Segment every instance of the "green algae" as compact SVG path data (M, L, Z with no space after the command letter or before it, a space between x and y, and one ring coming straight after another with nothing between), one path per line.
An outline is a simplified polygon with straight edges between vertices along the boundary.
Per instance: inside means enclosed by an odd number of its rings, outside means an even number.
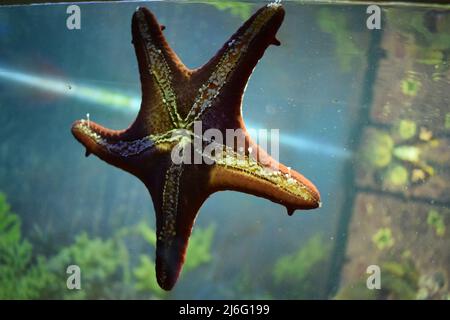
M437 236L442 237L445 235L446 228L443 217L438 211L434 210L430 210L428 213L427 220L427 224L434 229Z
M392 235L392 232L390 228L381 228L373 235L372 240L373 244L374 243L378 250L382 250L392 248L395 242L395 241Z

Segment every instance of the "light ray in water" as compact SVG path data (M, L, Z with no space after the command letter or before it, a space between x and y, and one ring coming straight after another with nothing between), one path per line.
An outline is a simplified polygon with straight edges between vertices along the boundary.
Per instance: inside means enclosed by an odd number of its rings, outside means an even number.
M118 92L99 87L85 85L81 83L74 83L70 82L66 79L61 79L31 74L4 68L0 66L0 78L18 83L48 92L68 96L85 101L93 103L110 108L125 111L136 112L139 110L140 102L140 97L131 96Z
M91 86L80 83L71 83L66 80L56 78L30 74L4 68L0 66L0 78L18 83L41 90L71 97L96 104L112 110L126 112L135 113L139 110L140 102L140 97L120 93L119 91L114 91L96 86ZM342 148L317 141L303 136L296 135L284 134L280 129L280 134L279 138L281 144L299 151L307 151L312 153L330 156L338 158L347 158L351 156L351 152ZM257 132L261 128L254 125L247 125L249 131Z
M299 152L302 151L308 151L309 153L330 156L336 158L344 159L348 159L353 154L348 150L344 148L332 145L325 143L306 137L299 135L284 134L280 129L279 136L280 144L290 148L292 148ZM255 133L262 129L260 126L256 126L253 124L248 124L247 128L249 132L253 132ZM269 144L270 142L270 133L267 136ZM265 130L270 131L270 128Z

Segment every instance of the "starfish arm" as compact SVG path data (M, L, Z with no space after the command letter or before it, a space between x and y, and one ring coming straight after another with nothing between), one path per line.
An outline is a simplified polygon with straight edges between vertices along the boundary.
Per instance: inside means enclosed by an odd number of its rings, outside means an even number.
M280 4L272 3L259 10L241 26L238 30L224 45L211 60L202 67L196 70L192 76L192 81L203 84L199 87L197 96L185 120L187 124L200 118L203 112L214 105L215 112L240 114L241 99L248 80L255 66L270 44L279 45L279 41L274 37L284 18L284 9ZM236 110L229 110L233 106Z
M282 171L269 173L262 171L265 169L252 169L246 166L236 165L237 166L223 165L217 165L211 173L211 185L218 190L232 190L254 195L265 198L286 207L288 214L291 216L296 209L313 209L321 206L320 196L312 183L296 171L291 170L291 178L283 176Z
M114 130L108 129L92 121L86 120L78 120L72 126L72 133L77 140L86 148L86 156L93 154L108 163L122 169L134 174L138 174L137 168L139 167L138 163L145 152L151 150L153 151L158 141L164 139L165 135L159 135L153 136L149 135L134 139L130 136L128 130ZM148 153L146 156L149 157Z
M140 72L144 74L148 73L150 67L160 67L159 64L162 63L166 64L169 69L168 71L172 73L174 77L182 77L184 74L189 73L189 69L183 64L175 52L170 47L163 33L164 27L159 24L156 17L151 11L144 7L138 7L132 18L132 29L133 43L138 57ZM154 60L149 60L150 57L157 54L161 54L161 58L156 56ZM161 60L163 57L164 61Z
M156 233L157 237L156 256L156 274L158 283L160 287L166 290L171 290L178 278L184 263L187 246L193 225L199 209L210 193L207 187L208 174L204 170L194 165L173 164L168 161L165 165L163 170L158 170L149 176L142 179L150 192L154 205L156 217ZM195 181L196 187L192 187L192 181Z
M156 275L158 283L164 290L171 290L178 278L184 263L186 251L194 222L199 209L211 192L204 187L207 185L207 175L203 174L194 166L188 166L171 164L164 177L163 187L161 192L161 187L154 188L151 186L149 188L154 204L156 216L156 234L157 238L156 249ZM155 184L155 176L145 183L150 186ZM198 183L198 187L192 187L192 178Z
M162 32L162 29L153 13L145 8L138 8L133 16L132 23L132 36L139 67L142 93L142 103L140 113L132 127L136 127L136 130L144 128L148 131L157 132L161 132L170 127L179 127L182 122L181 116L179 114L177 96L175 89L179 83L186 83L189 76L190 72L184 65L173 50L169 46Z
M286 167L272 158L262 149L247 138L246 145L249 145L252 153L247 152L240 154L228 147L224 147L222 153L215 158L215 163L210 174L210 184L213 189L218 190L232 190L251 194L268 199L274 202L285 206L289 215L292 215L296 209L313 209L321 206L319 192L312 182L296 171Z

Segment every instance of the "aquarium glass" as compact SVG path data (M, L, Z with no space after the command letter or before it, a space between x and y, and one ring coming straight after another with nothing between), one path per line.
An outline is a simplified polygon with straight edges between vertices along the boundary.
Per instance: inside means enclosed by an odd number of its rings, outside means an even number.
M181 275L171 291L162 290L156 281L155 266L156 227L153 202L144 184L129 173L109 165L94 155L85 158L85 148L75 140L70 129L75 120L88 119L111 129L127 129L139 113L141 86L131 32L131 18L137 6L146 6L165 27L163 35L186 66L195 69L207 62L249 17L268 2L211 1L78 3L76 10L68 4L0 5L0 299L449 299L450 271L450 6L441 5L381 4L373 9L366 3L324 3L305 1L282 1L286 15L277 35L280 46L269 46L254 70L243 97L242 113L246 129L279 129L279 161L311 180L321 193L321 208L297 211L289 217L284 206L247 193L223 191L212 194L201 207L195 223ZM191 189L202 189L203 180L191 180ZM81 271L81 287L70 277Z

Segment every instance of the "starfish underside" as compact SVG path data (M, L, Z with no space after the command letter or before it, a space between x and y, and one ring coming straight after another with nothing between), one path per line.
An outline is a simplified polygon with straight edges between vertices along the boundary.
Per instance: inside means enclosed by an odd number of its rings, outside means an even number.
M223 190L234 190L260 196L285 206L291 215L295 209L311 209L320 206L320 196L315 186L300 174L275 161L249 137L242 120L241 107L242 97L248 80L256 64L270 44L279 45L275 35L284 18L284 10L280 4L272 3L258 10L224 45L210 61L200 68L193 70L187 68L170 48L154 15L145 8L138 8L132 18L132 35L139 67L142 93L141 107L136 119L129 128L121 131L107 129L91 121L81 120L73 123L72 132L76 139L86 147L86 155L92 153L108 163L129 172L139 178L148 188L155 208L157 233L156 268L157 280L162 289L169 290L174 286L182 267L189 237L199 208L212 193ZM204 153L203 144L211 142L202 140L200 149L190 142L195 138L194 124L201 122L203 131L213 128L218 130L225 136L226 129L242 129L245 145L239 148L214 142L215 149L220 151L220 156ZM182 153L190 152L195 155L209 159L209 163L193 164L175 163L170 156L174 146L184 146Z

